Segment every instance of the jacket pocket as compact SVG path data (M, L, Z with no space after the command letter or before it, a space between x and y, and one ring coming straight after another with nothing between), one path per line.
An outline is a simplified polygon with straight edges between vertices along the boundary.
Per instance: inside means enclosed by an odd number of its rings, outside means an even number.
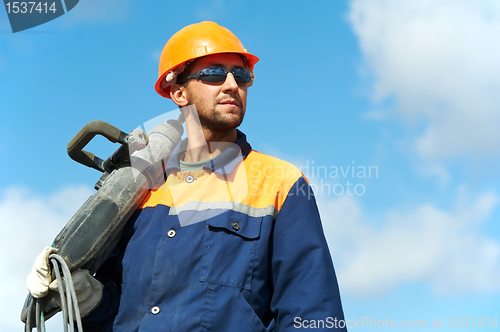
M249 290L251 289L255 258L256 245L260 238L260 234L262 217L252 217L238 212L230 211L213 218L206 220L206 228L203 241L202 275L199 281L212 283L224 286L233 287Z

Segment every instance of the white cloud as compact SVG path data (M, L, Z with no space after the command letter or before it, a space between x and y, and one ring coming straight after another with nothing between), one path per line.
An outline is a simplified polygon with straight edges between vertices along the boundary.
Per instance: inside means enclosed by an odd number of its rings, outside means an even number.
M437 179L436 183L438 188L443 189L450 183L450 175L447 169L441 165L432 163L428 163L421 165L416 162L417 172L423 177L433 177Z
M0 311L2 315L1 331L9 332L21 330L23 326L19 318L27 292L25 281L35 258L44 247L51 245L54 238L93 191L86 186L66 187L59 192L48 195L34 193L26 189L11 188L0 192L0 223L1 227L0 240L2 251L0 258L0 265L2 269L0 276ZM61 317L56 317L50 324L62 325Z
M374 226L367 218L353 196L343 196L334 200L320 197L318 201L326 234L335 264L342 292L359 297L371 297L389 292L404 284L423 283L428 285L438 294L455 294L500 291L500 243L480 232L480 224L489 218L491 212L497 206L498 198L495 194L485 193L472 203L463 195L458 198L455 207L450 211L443 211L430 204L418 206L406 213L389 212L379 227Z
M393 96L396 103L396 110L412 124L425 123L425 131L413 141L417 150L423 158L452 157L466 153L493 154L500 151L500 132L496 128L500 120L500 99L497 94L500 89L500 46L497 39L500 34L500 2L493 0L472 1L464 0L443 0L439 1L423 0L352 0L350 9L349 19L356 34L368 68L374 75L373 96L377 102Z

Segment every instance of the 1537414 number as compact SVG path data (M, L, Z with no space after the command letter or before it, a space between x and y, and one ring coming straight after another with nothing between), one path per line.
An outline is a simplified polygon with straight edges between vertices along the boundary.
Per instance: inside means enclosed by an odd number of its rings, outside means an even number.
M32 2L6 2L5 5L8 13L18 14L19 13L23 14L28 13L47 13L50 11L55 14L56 10L56 6L55 2L49 3L47 2L36 1Z

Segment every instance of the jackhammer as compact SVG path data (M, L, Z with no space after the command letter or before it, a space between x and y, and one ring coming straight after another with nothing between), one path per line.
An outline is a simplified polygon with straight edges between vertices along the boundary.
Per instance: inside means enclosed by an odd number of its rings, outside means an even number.
M183 133L182 124L184 120L182 115L176 120L170 120L154 127L147 135L141 131L148 143L137 151L129 151L129 135L103 121L92 121L85 125L69 142L67 152L72 159L82 164L100 171L103 173L95 186L97 192L90 196L55 238L52 245L69 270L86 269L93 275L120 240L125 224L149 192L163 177L163 173L166 162L175 147L179 142ZM44 321L61 310L52 291L42 299L35 299L28 293L20 318L25 324L25 331L31 331L35 326L40 332ZM119 142L121 145L108 159L104 160L83 149L96 135L101 135L114 143ZM53 270L59 274L59 268L53 265ZM63 320L67 318L63 307ZM72 277L65 276L66 280ZM64 265L60 270L65 270Z

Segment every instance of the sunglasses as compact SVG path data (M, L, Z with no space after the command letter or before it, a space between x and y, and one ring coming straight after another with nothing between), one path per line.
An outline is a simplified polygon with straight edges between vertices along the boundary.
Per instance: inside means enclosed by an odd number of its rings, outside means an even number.
M184 80L183 83L191 79L194 79L209 83L223 83L226 79L228 73L230 72L234 77L235 81L239 84L246 84L252 81L251 73L248 69L242 68L236 68L230 71L220 67L212 67L203 69L191 75Z

